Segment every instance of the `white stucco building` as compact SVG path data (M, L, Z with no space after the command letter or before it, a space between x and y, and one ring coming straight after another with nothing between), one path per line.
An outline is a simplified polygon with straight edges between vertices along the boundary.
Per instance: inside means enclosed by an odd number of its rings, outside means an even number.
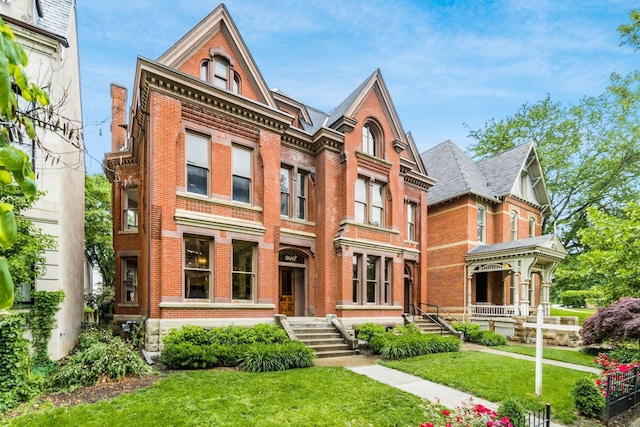
M61 137L59 132L38 129L41 146L23 147L32 157L38 188L46 193L26 215L46 233L55 236L57 248L47 253L46 272L33 286L39 290L63 290L66 296L57 315L49 347L50 358L57 359L67 355L75 345L83 317L84 241L84 177L85 171L82 138L73 138L72 143ZM28 76L49 93L56 114L72 128L81 128L82 118L75 0L0 0L0 16L13 30L18 40L25 48L29 56ZM22 297L28 304L29 292L26 288Z

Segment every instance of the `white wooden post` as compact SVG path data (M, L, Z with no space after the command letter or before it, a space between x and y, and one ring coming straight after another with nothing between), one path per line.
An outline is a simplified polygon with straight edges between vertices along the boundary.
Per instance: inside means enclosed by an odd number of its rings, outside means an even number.
M574 325L563 325L545 324L543 323L544 317L543 306L539 304L536 323L525 322L522 326L530 328L536 328L536 357L535 380L535 392L538 399L542 394L542 371L543 349L543 329L548 329L570 331L579 331L582 327Z

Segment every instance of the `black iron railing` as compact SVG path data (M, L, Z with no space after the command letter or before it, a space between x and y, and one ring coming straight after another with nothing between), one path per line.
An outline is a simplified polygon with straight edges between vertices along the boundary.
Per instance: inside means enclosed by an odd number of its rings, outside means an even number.
M550 427L551 408L550 404L546 404L546 406L543 410L529 412L523 416L520 420L513 420L513 427Z
M607 374L606 401L605 417L608 420L640 403L640 370L638 365L626 372L622 372L618 369Z

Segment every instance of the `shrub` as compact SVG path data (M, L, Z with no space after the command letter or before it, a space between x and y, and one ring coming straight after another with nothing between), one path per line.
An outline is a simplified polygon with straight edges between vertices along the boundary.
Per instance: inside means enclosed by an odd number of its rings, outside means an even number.
M621 363L631 363L640 361L640 350L623 347L619 347L614 350L607 352L607 354L610 359L614 359Z
M253 327L253 330L256 336L256 342L264 343L269 344L278 344L283 343L289 341L289 338L285 330L274 324L261 323L263 324L258 324Z
M360 325L357 325L355 329L355 336L360 339L364 341L368 342L375 336L383 334L387 331L385 326L376 324L372 322L368 322Z
M210 368L218 365L218 359L210 352L211 346L205 346L197 345L187 342L166 344L162 351L160 361L170 369L195 369Z
M486 346L490 346L507 345L508 341L505 337L499 334L492 331L480 331L480 333L474 338L473 342L482 345Z
M402 328L396 328L396 332L391 331L384 334L375 336L371 339L370 344L371 349L376 353L380 354L383 358L393 360L432 353L445 352L452 352L459 351L460 347L460 340L454 337L446 337L421 333L417 333L411 328L408 329Z
M498 411L497 411L500 417L506 417L513 421L513 425L520 425L519 421L523 419L525 415L525 410L523 406L520 401L512 397L509 397L502 402L499 406Z
M66 363L53 377L51 382L54 389L73 389L83 386L95 385L99 380L104 379L115 381L121 380L128 375L135 375L140 376L154 371L144 362L133 348L119 337L114 337L108 342L97 342L71 356Z
M592 291L584 290L567 290L562 293L561 298L561 303L563 306L570 307L581 308L586 306L586 299L595 297Z
M15 406L25 398L20 393L28 381L28 362L28 343L22 336L23 319L22 315L14 313L0 315L0 413Z
M303 344L296 341L292 341L284 344L268 344L260 343L249 346L244 350L241 356L241 361L239 366L246 371L253 372L279 371L296 368L307 367L312 366L315 358L314 352Z
M625 297L605 308L601 308L593 315L584 320L582 332L584 345L600 344L606 341L611 341L614 345L620 342L640 340L640 298L635 298Z
M454 322L452 325L453 328L458 331L464 333L464 338L466 342L471 341L470 336L480 331L480 325L476 324L469 323L463 322Z
M605 399L600 393L595 383L590 379L585 377L577 380L572 389L572 393L578 413L586 417L594 418L598 418L602 416L606 404Z
M397 339L398 337L391 333L387 332L380 335L376 335L371 338L369 342L369 346L372 351L377 354L380 354L385 346L389 345L389 343Z
M78 345L77 350L81 350L89 348L92 345L98 343L109 343L113 338L113 332L111 328L99 327L94 327L82 331L78 338Z
M196 345L209 345L213 343L213 338L210 331L198 326L185 325L179 329L171 329L170 331L163 339L164 345L173 344L188 343Z

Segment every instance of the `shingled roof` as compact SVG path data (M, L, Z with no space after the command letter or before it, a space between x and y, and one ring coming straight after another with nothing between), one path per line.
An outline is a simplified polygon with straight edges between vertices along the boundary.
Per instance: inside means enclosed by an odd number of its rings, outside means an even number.
M72 11L73 0L39 0L43 11L43 16L38 18L36 25L39 28L60 38L62 43L66 46L68 46L67 37L67 33L70 15Z
M452 141L448 140L424 152L421 156L429 175L438 181L429 191L428 204L433 205L466 195L475 195L492 202L498 202L508 195L517 196L516 191L522 171L527 169L536 181L534 186L536 203L545 211L549 208L548 196L535 150L534 144L530 142L520 145L477 163Z

